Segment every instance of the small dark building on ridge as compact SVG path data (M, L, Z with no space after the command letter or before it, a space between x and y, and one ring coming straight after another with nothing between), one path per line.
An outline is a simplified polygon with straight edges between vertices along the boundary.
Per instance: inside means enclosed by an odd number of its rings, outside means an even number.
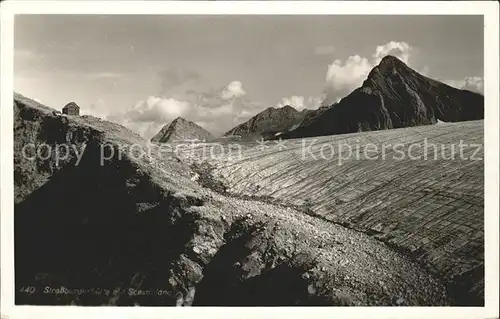
M62 112L63 114L70 115L74 115L78 116L79 114L80 109L78 105L74 102L70 102L63 107Z

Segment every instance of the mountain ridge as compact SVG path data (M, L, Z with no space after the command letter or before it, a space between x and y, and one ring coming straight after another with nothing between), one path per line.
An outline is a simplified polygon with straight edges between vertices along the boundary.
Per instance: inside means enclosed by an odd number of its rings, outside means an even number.
M223 134L225 136L237 135L247 137L258 137L267 138L272 137L277 134L285 132L292 128L296 125L300 123L309 112L308 110L299 111L289 105L277 108L278 107L270 107L255 115L245 122L240 124Z
M280 137L287 138L294 138L340 134L434 124L439 120L449 122L484 119L484 96L470 91L457 89L436 80L424 76L407 66L404 62L393 56L386 56L369 73L362 85L343 98L336 104L326 109L323 113L307 122L302 124L293 131L285 133Z

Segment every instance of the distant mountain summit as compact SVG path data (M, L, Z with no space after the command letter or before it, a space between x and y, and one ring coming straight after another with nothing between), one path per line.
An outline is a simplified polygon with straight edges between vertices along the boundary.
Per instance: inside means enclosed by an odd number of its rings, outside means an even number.
M186 140L192 140L196 139L201 140L210 140L214 137L209 132L200 126L181 117L178 117L170 123L164 126L151 140L151 142L166 143L175 141Z
M237 126L224 134L224 136L238 135L243 137L268 138L287 131L294 128L296 126L302 121L308 112L305 110L301 112L298 111L289 105L278 108L270 107L256 115L247 121Z
M304 121L293 131L283 134L283 138L294 138L347 133L407 127L437 123L437 121L451 122L484 119L484 96L470 91L457 89L435 80L425 77L409 67L405 63L393 56L385 56L377 66L372 69L362 86L356 89L338 103L327 108Z

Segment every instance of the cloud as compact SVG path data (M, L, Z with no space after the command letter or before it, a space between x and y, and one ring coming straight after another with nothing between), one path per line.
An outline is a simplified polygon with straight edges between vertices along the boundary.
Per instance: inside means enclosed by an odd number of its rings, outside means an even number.
M334 53L335 49L336 48L332 45L323 45L315 47L314 51L315 55L328 55Z
M167 99L154 96L150 96L145 100L137 103L127 112L132 120L139 122L149 122L158 121L162 122L171 120L184 115L188 110L189 106L188 102L178 100L171 98L167 98Z
M376 46L376 47L371 57L364 57L357 55L353 55L344 60L336 59L328 67L325 79L325 86L324 90L325 96L324 100L322 104L327 105L337 102L355 89L361 86L368 75L372 68L379 64L382 58L388 55L391 55L396 57L425 76L428 76L430 71L428 67L424 66L420 69L412 65L416 49L406 42L391 41L385 44ZM472 76L457 80L440 80L451 86L476 92L484 93L484 82L482 77L476 76Z
M106 118L124 125L144 136L149 138L150 131L171 121L178 117L184 116L190 112L191 105L185 101L181 101L171 98L163 98L155 96L149 96L146 100L139 101L120 114L107 115Z
M443 80L443 82L453 87L479 93L484 94L484 81L483 77L477 76L473 76L469 77L465 77L464 79L458 80Z
M222 90L221 94L221 98L225 100L228 100L233 98L237 98L241 97L246 94L245 90L244 90L241 82L239 81L233 81L227 85L227 87Z
M409 63L410 54L412 50L412 48L409 44L405 42L400 42L392 41L384 45L377 46L374 55L373 53L374 64L378 64L381 60L381 59L387 55L392 55L397 57L401 60L407 64Z
M160 72L161 86L161 92L157 95L153 95L139 101L120 113L106 114L106 118L124 125L137 132L147 139L151 138L164 126L179 116L199 124L215 135L220 134L249 119L269 106L260 104L247 98L247 93L241 81L234 80L223 86L217 88L210 85L197 73L183 68L172 68ZM328 105L337 102L363 83L371 69L377 65L383 57L390 54L395 56L411 66L416 50L406 42L391 41L385 44L374 47L372 53L366 56L352 55L344 59L336 59L328 66L325 78L324 96L309 96L293 95L282 98L275 106L280 107L290 105L299 110L308 109L315 109L322 105ZM456 87L465 88L475 91L483 91L483 80L479 77L469 77L451 84ZM333 46L328 49L326 47L315 50L320 54L325 53L329 50L333 52ZM89 110L90 114L98 113L103 107L96 104L95 110ZM425 66L419 73L427 74L430 70Z
M465 83L462 88L468 90L481 93L484 94L484 81L483 77L475 76L471 77L467 77L466 76Z
M307 99L303 96L289 96L291 97L286 97L281 99L281 101L275 106L279 108L285 106L285 105L289 105L300 111L306 109L315 109L319 107L321 105L322 99L321 97L317 97L309 96Z
M373 64L367 59L358 55L348 57L348 59L344 61L338 59L328 66L326 77L326 85L325 90L327 103L329 104L338 100L338 98L345 96L355 88L360 86L370 71L373 67Z
M155 135L162 127L178 117L182 117L199 124L212 133L220 134L247 120L265 108L261 105L244 98L245 92L241 81L233 81L218 90L213 89L197 92L193 90L186 91L182 98L175 98L168 96L150 96L144 100L139 101L120 114L107 115L107 119L121 124L140 134L147 139Z
M282 99L277 105L276 107L280 108L287 105L291 106L298 110L301 110L305 108L304 101L304 97L302 96L290 96L292 97L288 97L282 98Z
M375 49L371 57L363 57L359 55L353 55L344 60L338 59L334 60L328 67L325 79L325 99L322 103L326 105L337 102L363 83L371 69L377 65L384 56L389 55L396 56L404 62L410 65L410 60L413 49L408 43L392 41L382 45L378 45Z
M98 112L103 109L111 109L106 107L104 101L98 100L88 111L91 115L99 114L111 121L119 123L138 133L148 140L155 135L162 127L178 117L182 117L198 124L217 136L246 121L268 107L246 98L246 92L241 81L234 80L218 89L207 89L199 91L192 89L186 90L183 95L173 94L150 96L132 105L120 113L106 114ZM288 104L299 110L307 109L314 109L320 106L322 98L313 96L290 96L282 99L276 106L281 107Z

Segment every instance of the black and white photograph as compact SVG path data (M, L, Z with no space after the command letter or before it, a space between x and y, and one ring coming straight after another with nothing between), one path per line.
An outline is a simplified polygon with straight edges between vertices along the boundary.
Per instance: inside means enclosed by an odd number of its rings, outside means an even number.
M118 307L260 307L391 307L455 307L489 309L489 318L498 318L498 251L491 256L487 253L498 249L498 223L498 201L498 68L498 60L490 65L485 47L492 38L491 21L498 23L498 3L477 2L485 11L497 8L491 20L481 13L443 14L370 14L366 12L343 14L332 12L310 14L219 12L188 14L122 12L18 14L12 15L11 87L2 90L2 304L7 290L14 307L29 306ZM12 264L12 280L5 278L5 263ZM265 11L264 1L253 6Z

